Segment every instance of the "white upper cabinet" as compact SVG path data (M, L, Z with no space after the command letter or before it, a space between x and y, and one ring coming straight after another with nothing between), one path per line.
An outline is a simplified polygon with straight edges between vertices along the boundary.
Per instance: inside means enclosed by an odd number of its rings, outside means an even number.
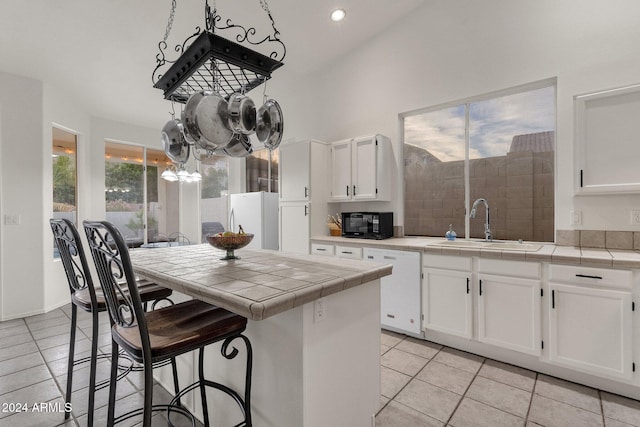
M386 201L390 200L391 176L391 169L394 162L390 139L381 135L369 136L336 142L332 144L331 153L331 201L360 201L369 200Z
M309 200L310 194L310 143L303 143L282 144L280 147L279 178L280 188L280 201L304 201Z
M335 201L343 201L350 200L352 194L351 185L351 167L352 161L351 157L352 153L352 140L348 140L337 142L332 144L331 151L331 161L332 169L331 178L332 182L331 199Z
M637 129L637 122L640 115L640 85L582 95L575 97L575 130L577 165L576 194L640 193L640 169L637 164L640 157L640 140Z

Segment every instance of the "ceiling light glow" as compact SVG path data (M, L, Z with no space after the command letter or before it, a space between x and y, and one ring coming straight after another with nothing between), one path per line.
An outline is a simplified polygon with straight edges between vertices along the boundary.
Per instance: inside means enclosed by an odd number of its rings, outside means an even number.
M337 22L341 21L345 18L346 14L345 10L343 9L337 9L332 12L331 13L331 20L335 22Z

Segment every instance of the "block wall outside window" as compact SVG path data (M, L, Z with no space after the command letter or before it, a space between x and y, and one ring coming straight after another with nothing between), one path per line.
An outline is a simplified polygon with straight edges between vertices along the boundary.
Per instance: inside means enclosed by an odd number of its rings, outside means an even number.
M554 168L555 146L555 84L468 102L455 106L405 116L404 124L405 235L443 236L451 223L459 237L484 238L484 205L478 208L477 217L469 221L469 230L465 229L465 217L475 199L484 198L488 201L491 212L491 228L494 239L540 241L554 241ZM467 196L469 206L464 205Z

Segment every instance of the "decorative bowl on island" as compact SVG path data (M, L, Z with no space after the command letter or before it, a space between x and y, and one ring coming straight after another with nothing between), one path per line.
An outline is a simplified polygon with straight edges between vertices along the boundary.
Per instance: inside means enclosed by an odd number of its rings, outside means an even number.
M209 244L217 249L226 250L226 256L220 259L222 260L241 259L234 255L234 250L243 248L251 242L255 234L247 233L234 233L226 232L210 235L212 234L207 235L206 238Z

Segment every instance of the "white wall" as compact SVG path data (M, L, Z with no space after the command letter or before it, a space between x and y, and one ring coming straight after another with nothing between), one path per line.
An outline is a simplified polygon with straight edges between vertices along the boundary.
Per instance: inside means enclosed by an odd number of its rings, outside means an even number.
M640 195L574 197L573 95L640 82L640 58L637 42L640 38L640 3L635 0L550 0L528 1L496 0L428 1L409 16L330 67L309 76L304 88L289 86L289 91L313 100L313 108L287 137L299 139L314 138L330 141L376 132L392 137L398 167L402 165L397 122L399 113L461 99L552 77L558 78L556 228L569 229L569 209L583 210L583 229L634 229L629 225L629 209L640 207ZM399 225L403 222L402 180L398 180L397 196L391 204ZM283 107L285 119L305 105L287 102L295 97L277 94L286 100L288 109ZM384 205L370 208L383 209Z
M44 246L42 235L44 217L42 212L43 186L43 161L42 148L43 118L42 107L43 87L41 82L0 72L0 104L2 111L0 156L2 180L1 200L0 251L2 255L0 278L0 318L9 318L24 314L40 312L44 304L44 272L41 256ZM5 225L5 215L19 215L20 225Z

